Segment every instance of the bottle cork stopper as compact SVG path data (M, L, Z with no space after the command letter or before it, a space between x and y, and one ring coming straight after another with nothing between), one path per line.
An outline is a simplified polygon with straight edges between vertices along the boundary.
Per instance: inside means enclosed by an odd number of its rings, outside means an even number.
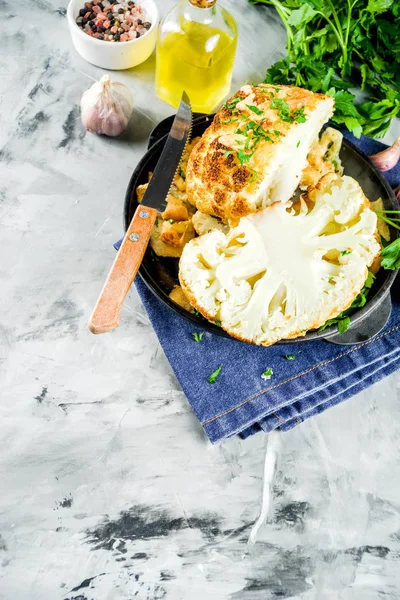
M190 3L194 6L198 8L210 8L215 5L215 4L217 0L190 0Z

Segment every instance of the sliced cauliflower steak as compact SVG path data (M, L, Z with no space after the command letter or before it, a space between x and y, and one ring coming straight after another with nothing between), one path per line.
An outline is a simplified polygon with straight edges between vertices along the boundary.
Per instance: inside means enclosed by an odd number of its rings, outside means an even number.
M282 339L304 335L306 331L319 327L348 307L361 290L368 275L368 268L381 249L376 236L377 218L357 182L348 176L337 179L323 190L314 190L312 199L295 203L276 203L260 212L241 219L238 225L227 233L215 230L190 241L184 248L180 262L180 280L182 288L192 305L211 321L220 321L222 327L234 337L260 345L270 345Z
M260 210L277 201L288 202L299 184L303 170L307 165L307 156L313 144L318 141L318 135L324 123L332 116L334 103L332 97L291 86L278 86L262 84L257 86L245 85L232 97L216 115L213 122L193 149L188 162L186 183L188 198L201 211L226 220L239 218Z

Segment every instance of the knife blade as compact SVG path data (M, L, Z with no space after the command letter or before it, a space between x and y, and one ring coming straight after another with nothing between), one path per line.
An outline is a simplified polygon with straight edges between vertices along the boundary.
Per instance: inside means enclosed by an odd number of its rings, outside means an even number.
M143 259L155 221L166 199L190 136L192 120L192 113L189 98L184 91L170 132L162 152L142 200L136 210L98 299L88 324L90 331L96 334L108 332L118 326L120 313L124 301Z
M186 93L183 92L180 104L165 145L141 202L141 204L161 210L172 185L173 179L181 161L182 155L188 142L190 136L192 121L192 113L189 99Z

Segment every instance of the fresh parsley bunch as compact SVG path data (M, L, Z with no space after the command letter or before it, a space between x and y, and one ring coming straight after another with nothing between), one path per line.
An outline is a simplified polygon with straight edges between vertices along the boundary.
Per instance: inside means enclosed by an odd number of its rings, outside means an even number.
M287 36L287 57L273 64L267 71L265 83L297 85L318 92L323 92L335 98L335 113L332 119L334 123L345 126L358 137L363 133L372 137L383 137L387 131L392 118L400 114L400 0L248 0L253 4L263 3L275 7L286 28ZM356 97L349 89L360 88L368 93L367 100L354 102Z

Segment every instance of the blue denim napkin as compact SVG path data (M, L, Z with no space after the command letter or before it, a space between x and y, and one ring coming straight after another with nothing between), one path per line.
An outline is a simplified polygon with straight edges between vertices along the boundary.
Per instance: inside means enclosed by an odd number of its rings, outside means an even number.
M169 309L150 292L141 279L137 277L135 285L164 351L194 412L211 442L216 443L238 433L245 438L259 431L269 432L277 428L286 431L307 419L345 400L400 368L400 299L393 298L392 314L386 327L372 339L354 346L340 346L321 341L298 344L278 345L264 348L206 333L200 343L194 341L192 333L201 330ZM365 137L359 140L346 133L347 137L368 155L385 148L383 144ZM387 173L387 178L392 187L400 183L400 166ZM223 366L215 384L208 383L208 377L221 363ZM269 367L274 371L271 379L264 381L260 375ZM284 357L294 354L294 361Z

